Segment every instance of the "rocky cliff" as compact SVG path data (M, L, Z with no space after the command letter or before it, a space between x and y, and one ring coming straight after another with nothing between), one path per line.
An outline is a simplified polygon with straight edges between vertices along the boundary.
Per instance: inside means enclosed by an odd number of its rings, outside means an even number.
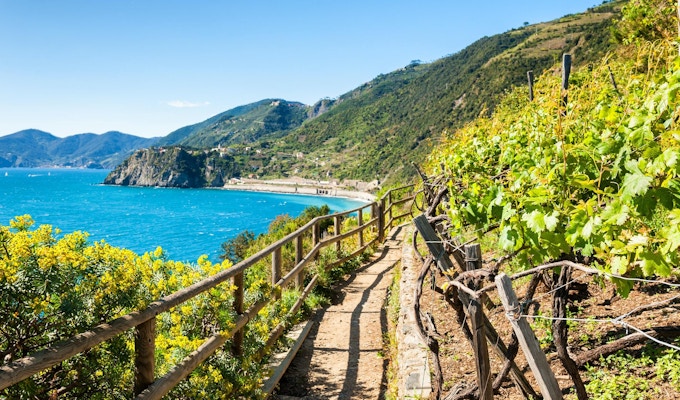
M239 169L231 156L212 150L189 151L179 147L172 147L168 148L150 148L137 151L117 167L106 177L104 184L132 186L175 187L181 188L222 187L228 179L239 176Z

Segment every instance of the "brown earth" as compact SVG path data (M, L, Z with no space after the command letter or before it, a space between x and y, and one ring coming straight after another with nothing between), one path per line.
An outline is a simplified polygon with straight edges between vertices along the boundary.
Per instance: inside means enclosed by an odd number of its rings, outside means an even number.
M314 316L315 325L272 398L281 400L304 399L383 399L387 386L386 369L388 362L383 356L383 335L388 327L383 305L392 269L401 257L402 232L396 231L374 256L371 262L353 273L337 289L333 305ZM611 282L578 271L573 274L569 299L569 330L568 349L572 358L634 332L611 321L642 307L669 300L667 304L622 318L626 323L644 330L656 327L680 327L680 286L677 279L655 282L637 283L627 299L617 295ZM474 351L454 317L454 311L441 294L433 291L429 277L425 280L421 302L421 315L430 315L436 331L433 335L439 344L439 355L443 376L442 398L453 392L461 392L476 384ZM604 359L590 363L592 370L603 373L604 384L621 385L615 378L625 371L639 383L625 382L622 391L631 398L680 399L680 383L657 377L656 359L666 348L647 341L627 348L625 352L634 357L652 357L647 365L631 367L621 364L608 364ZM546 282L541 282L526 313L533 329L547 355L548 360L566 399L576 399L574 384L556 354L551 334L551 320L539 317L552 315L552 297ZM510 342L512 329L497 295L491 291L490 299L497 306L484 310L505 344ZM508 379L495 394L493 398L512 399L525 399L518 388ZM538 387L520 349L515 361L538 393ZM528 277L513 282L513 287L521 301L528 285ZM490 350L492 374L497 374L502 364L500 359ZM636 395L640 382L652 385L647 394ZM591 374L583 367L579 372L587 385ZM445 281L442 276L436 275L436 285L441 287ZM413 266L419 270L423 264L414 259ZM672 336L660 339L676 345Z
M401 260L402 228L397 228L391 232L386 242L378 250L367 264L350 274L343 283L335 288L335 297L331 306L316 313L314 317L314 326L280 383L272 398L281 400L300 399L310 400L323 399L383 399L387 386L386 370L387 361L383 356L383 334L387 329L387 318L383 307L394 266Z
M568 323L568 350L573 358L613 340L636 332L609 321L629 313L639 307L673 299L671 303L639 314L623 318L626 323L644 330L661 326L677 327L680 323L680 292L676 280L653 283L638 283L626 299L616 295L614 285L608 281L577 271L572 276L568 317L575 320ZM430 279L426 277L421 304L421 313L429 313L436 325L436 337L440 347L439 353L443 377L442 399L451 392L461 392L476 384L475 358L473 348L463 335L460 327L453 317L454 311L444 300L442 295L430 289ZM566 399L577 399L572 380L557 356L552 340L551 321L538 316L552 316L552 296L544 283L540 283L533 300L525 313L535 316L528 319L542 347L546 351L549 364ZM631 382L627 398L652 398L656 400L680 399L680 388L664 379L650 380L656 376L654 359L645 367L629 369L632 376L647 381L653 386L647 395L637 395ZM485 307L485 312L505 343L509 343L512 329L499 299L493 291L489 297L496 306L490 310ZM589 364L595 369L607 374L603 380L605 384L615 384L617 375L623 372L620 364L611 365L595 361ZM507 379L493 397L505 399L525 399L519 389ZM645 358L654 353L650 347L660 351L667 349L647 341L624 349L629 354L637 358L645 351ZM538 393L538 387L520 349L516 361ZM521 302L528 285L528 277L514 282L513 287ZM489 349L493 377L501 368L501 360ZM579 372L587 385L589 375L584 367ZM660 340L678 345L671 336ZM446 281L438 275L435 282L440 286ZM423 264L417 261L418 269ZM675 358L679 357L676 351Z

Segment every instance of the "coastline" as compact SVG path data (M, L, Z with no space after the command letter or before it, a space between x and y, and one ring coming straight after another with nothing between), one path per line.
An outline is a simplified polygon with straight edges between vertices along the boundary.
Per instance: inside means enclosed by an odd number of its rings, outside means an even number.
M376 200L376 196L368 191L378 188L375 182L369 183L358 181L350 181L350 185L344 185L335 181L320 181L295 177L267 180L245 178L239 179L232 179L222 186L207 187L213 189L219 189L241 191L268 192L272 193L309 195L313 196L346 198L370 203ZM77 167L48 166L50 167L2 167L0 170L10 172L1 175L7 176L13 171L19 171L28 170L32 171L71 170L99 172L104 171L111 172L107 169L97 169ZM123 185L132 187L137 185Z
M230 190L251 191L290 194L336 197L348 198L368 202L376 201L376 196L368 192L357 190L349 190L342 186L337 184L300 179L301 178L290 178L278 180L266 180L250 179L232 180L219 189Z

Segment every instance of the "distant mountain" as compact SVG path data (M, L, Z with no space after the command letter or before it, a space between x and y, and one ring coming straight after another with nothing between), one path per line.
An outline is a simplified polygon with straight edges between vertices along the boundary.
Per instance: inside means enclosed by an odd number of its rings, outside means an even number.
M0 137L0 167L44 167L48 166L102 168L112 169L119 164L135 150L153 145L159 139L155 138L149 139L113 131L102 134L85 133L61 138L40 130L29 129Z
M610 27L615 17L620 14L621 2L610 2L578 14L569 15L553 21L521 27L496 35L482 38L457 53L427 64L415 60L403 68L380 76L335 99L324 99L310 106L278 99L267 99L230 110L197 124L178 129L159 141L158 145L179 145L205 149L220 146L225 153L233 157L243 174L269 178L293 175L315 179L404 181L416 174L411 164L421 164L443 134L453 134L455 130L481 115L490 115L505 91L515 85L526 85L527 71L533 70L536 77L556 64L564 53L570 53L575 67L597 61L613 47L610 37Z
M181 128L160 139L157 145L182 145L197 148L205 148L238 143L252 143L262 138L273 138L278 137L295 128L299 127L307 117L307 108L304 104L280 99L266 99L253 103L237 107L219 114L203 122Z

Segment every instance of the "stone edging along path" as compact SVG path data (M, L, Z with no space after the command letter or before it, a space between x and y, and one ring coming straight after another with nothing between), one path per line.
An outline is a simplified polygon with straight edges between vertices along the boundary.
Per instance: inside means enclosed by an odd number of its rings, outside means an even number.
M398 387L399 399L428 398L432 390L428 358L428 349L424 340L418 332L414 307L414 296L417 285L417 279L419 272L414 262L414 249L411 241L413 228L410 223L406 232L406 238L403 242L402 249L401 274L399 294L399 301L400 307L397 328L398 357Z

